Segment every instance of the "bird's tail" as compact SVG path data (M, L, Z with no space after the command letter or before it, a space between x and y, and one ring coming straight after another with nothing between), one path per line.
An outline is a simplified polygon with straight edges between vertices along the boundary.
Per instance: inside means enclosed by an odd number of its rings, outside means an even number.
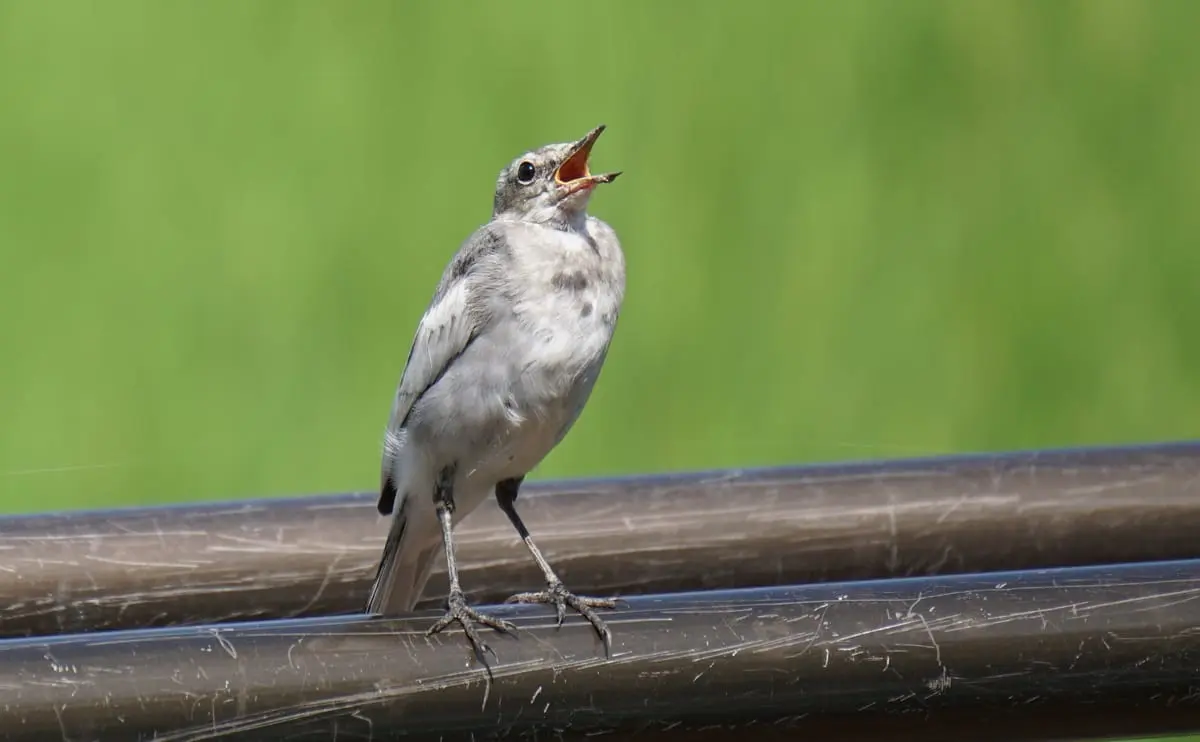
M421 596L433 566L439 545L437 541L419 537L428 535L428 530L413 522L413 499L409 496L402 496L398 510L394 514L375 579L369 594L366 610L371 614L393 616L412 611Z

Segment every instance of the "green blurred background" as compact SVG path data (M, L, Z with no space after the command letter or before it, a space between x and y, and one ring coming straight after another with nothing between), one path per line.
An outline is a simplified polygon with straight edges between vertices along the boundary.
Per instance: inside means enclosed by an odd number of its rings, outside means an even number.
M592 211L617 227L628 255L628 299L603 378L577 428L534 475L544 478L1194 437L1199 409L1200 92L1200 2L1159 0L719 3L470 3L20 2L0 3L0 509L7 512L375 488L382 428L413 331L447 259L470 231L488 218L495 173L526 147L574 138L601 121L611 127L595 151L595 167L626 172L594 199Z
M0 510L11 512L375 488L382 431L414 327L450 254L488 216L495 173L522 150L608 124L593 161L626 176L593 199L593 211L618 229L628 257L628 299L604 375L581 422L534 476L595 475L1194 437L1199 406L1200 91L1200 2L1159 0L719 3L430 3L60 2L28 0L0 3Z

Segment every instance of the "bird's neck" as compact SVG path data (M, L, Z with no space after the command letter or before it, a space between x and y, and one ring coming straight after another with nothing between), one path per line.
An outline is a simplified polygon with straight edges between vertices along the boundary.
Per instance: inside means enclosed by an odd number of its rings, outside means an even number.
M583 234L586 230L586 224L588 216L585 210L560 212L546 225L561 231Z
M555 209L544 212L535 212L523 214L499 214L496 218L535 224L543 227L565 232L585 234L588 216L586 210L571 210Z

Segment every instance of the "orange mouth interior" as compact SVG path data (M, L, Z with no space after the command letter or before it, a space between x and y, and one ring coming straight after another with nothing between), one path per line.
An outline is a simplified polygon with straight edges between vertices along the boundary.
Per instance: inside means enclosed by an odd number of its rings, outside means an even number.
M591 147L588 145L581 148L565 161L558 169L555 176L557 183L564 184L590 177L587 161Z

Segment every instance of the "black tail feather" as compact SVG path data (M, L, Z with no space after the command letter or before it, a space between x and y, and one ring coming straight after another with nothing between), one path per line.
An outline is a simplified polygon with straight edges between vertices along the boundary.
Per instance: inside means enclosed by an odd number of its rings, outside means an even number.
M382 515L388 515L392 513L397 496L397 489L394 481L391 476L387 476L383 482L379 499L377 505L378 512Z

